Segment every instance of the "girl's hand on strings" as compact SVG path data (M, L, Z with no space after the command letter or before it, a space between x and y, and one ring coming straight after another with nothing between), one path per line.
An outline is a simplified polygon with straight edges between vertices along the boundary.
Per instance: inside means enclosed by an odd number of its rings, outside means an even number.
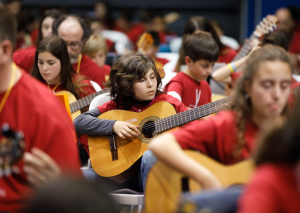
M127 122L121 121L116 121L113 127L113 132L114 132L120 137L123 139L136 137L140 134L139 129L138 131L139 126L133 125Z

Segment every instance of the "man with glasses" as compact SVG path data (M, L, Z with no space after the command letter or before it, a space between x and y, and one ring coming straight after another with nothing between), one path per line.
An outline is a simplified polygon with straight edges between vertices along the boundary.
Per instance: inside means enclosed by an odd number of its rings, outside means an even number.
M89 26L85 22L82 18L74 15L62 15L57 19L53 22L53 26L52 26L54 34L60 37L66 42L68 50L70 60L72 64L73 69L79 73L86 76L97 83L103 88L103 84L105 81L105 73L88 57L81 53L81 51L85 43L88 39L91 34L91 30Z

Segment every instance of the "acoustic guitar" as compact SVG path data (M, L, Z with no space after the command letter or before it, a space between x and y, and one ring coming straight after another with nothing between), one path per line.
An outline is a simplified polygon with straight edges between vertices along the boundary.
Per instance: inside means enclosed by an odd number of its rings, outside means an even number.
M190 192L196 192L201 190L201 185L186 175L171 168L159 160L151 169L147 177L145 192L145 202L146 212L151 213L167 213L176 212L180 200L180 196ZM192 158L210 170L220 181L224 187L243 184L247 183L254 169L253 161L249 160L246 160L236 164L227 166L219 163L213 160L207 156L198 152L190 150L186 150L185 153Z
M125 121L140 126L140 130L141 134L138 137L130 139L123 139L114 134L107 136L89 136L88 140L91 164L95 172L102 177L106 177L113 181L120 183L128 181L138 173L140 166L138 161L147 149L147 144L158 135L164 132L175 128L187 123L206 116L219 111L223 109L225 104L230 103L232 96L194 108L190 110L176 114L174 107L169 102L159 102L154 104L142 112L133 112L122 110L112 110L102 114L97 118L101 119L114 120L117 118L120 121Z
M70 106L71 115L72 119L73 120L81 114L80 109L81 109L89 105L94 98L99 95L102 94L110 92L110 89L104 88L103 90L96 92L78 100L76 98L71 92L67 91L60 91L55 94L67 94Z
M24 134L20 131L16 132L11 129L8 124L4 124L1 130L1 134L5 137L1 139L0 144L0 177L5 176L9 176L13 171L12 166L19 161L22 157L24 153L25 149Z
M277 17L274 15L267 15L257 26L256 28L249 38L249 41L244 44L238 53L234 58L232 61L232 62L240 59L247 55L251 50L252 48L250 45L251 41L255 39L259 39L262 36L270 32L273 32L276 28L276 24L278 21Z

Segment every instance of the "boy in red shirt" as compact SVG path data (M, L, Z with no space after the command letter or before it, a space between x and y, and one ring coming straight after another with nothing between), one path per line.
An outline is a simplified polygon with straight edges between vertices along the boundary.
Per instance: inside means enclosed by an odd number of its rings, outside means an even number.
M164 90L169 94L176 98L185 104L187 107L192 108L200 106L211 102L211 98L212 94L210 87L206 80L209 75L211 74L214 63L218 60L219 54L219 49L217 44L214 40L210 34L203 32L195 34L185 36L183 45L185 57L185 62L187 66L183 72L179 72L165 87Z
M17 162L14 166L18 174L14 174L0 178L0 207L1 211L14 212L20 211L25 202L34 191L33 185L39 185L57 175L62 171L66 174L72 174L81 175L80 166L78 153L78 149L75 142L74 131L70 118L62 105L57 98L50 94L47 88L24 72L21 71L16 65L12 64L12 54L14 47L16 34L15 29L16 24L10 14L4 9L0 9L0 112L0 126L6 123L14 130L19 130L23 132L26 145L24 158ZM0 133L0 140L5 139Z

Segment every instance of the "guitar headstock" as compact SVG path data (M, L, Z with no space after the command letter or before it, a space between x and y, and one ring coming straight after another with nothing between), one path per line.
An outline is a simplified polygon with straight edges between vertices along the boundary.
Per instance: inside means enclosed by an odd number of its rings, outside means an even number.
M153 44L154 41L152 37L149 33L143 33L139 39L136 45L137 45L138 49L138 51L144 54L145 53L146 53Z
M270 32L273 32L276 28L276 24L278 21L277 17L274 15L267 15L257 26L254 32L255 35L259 37L260 37Z
M163 68L157 68L157 72L158 72L162 80L165 76L165 73Z
M17 163L22 157L25 150L24 134L20 131L16 132L11 129L10 128L8 124L4 124L1 130L1 134L5 137L1 139L0 144L0 177L4 176L2 175L9 176L11 173L13 164Z

